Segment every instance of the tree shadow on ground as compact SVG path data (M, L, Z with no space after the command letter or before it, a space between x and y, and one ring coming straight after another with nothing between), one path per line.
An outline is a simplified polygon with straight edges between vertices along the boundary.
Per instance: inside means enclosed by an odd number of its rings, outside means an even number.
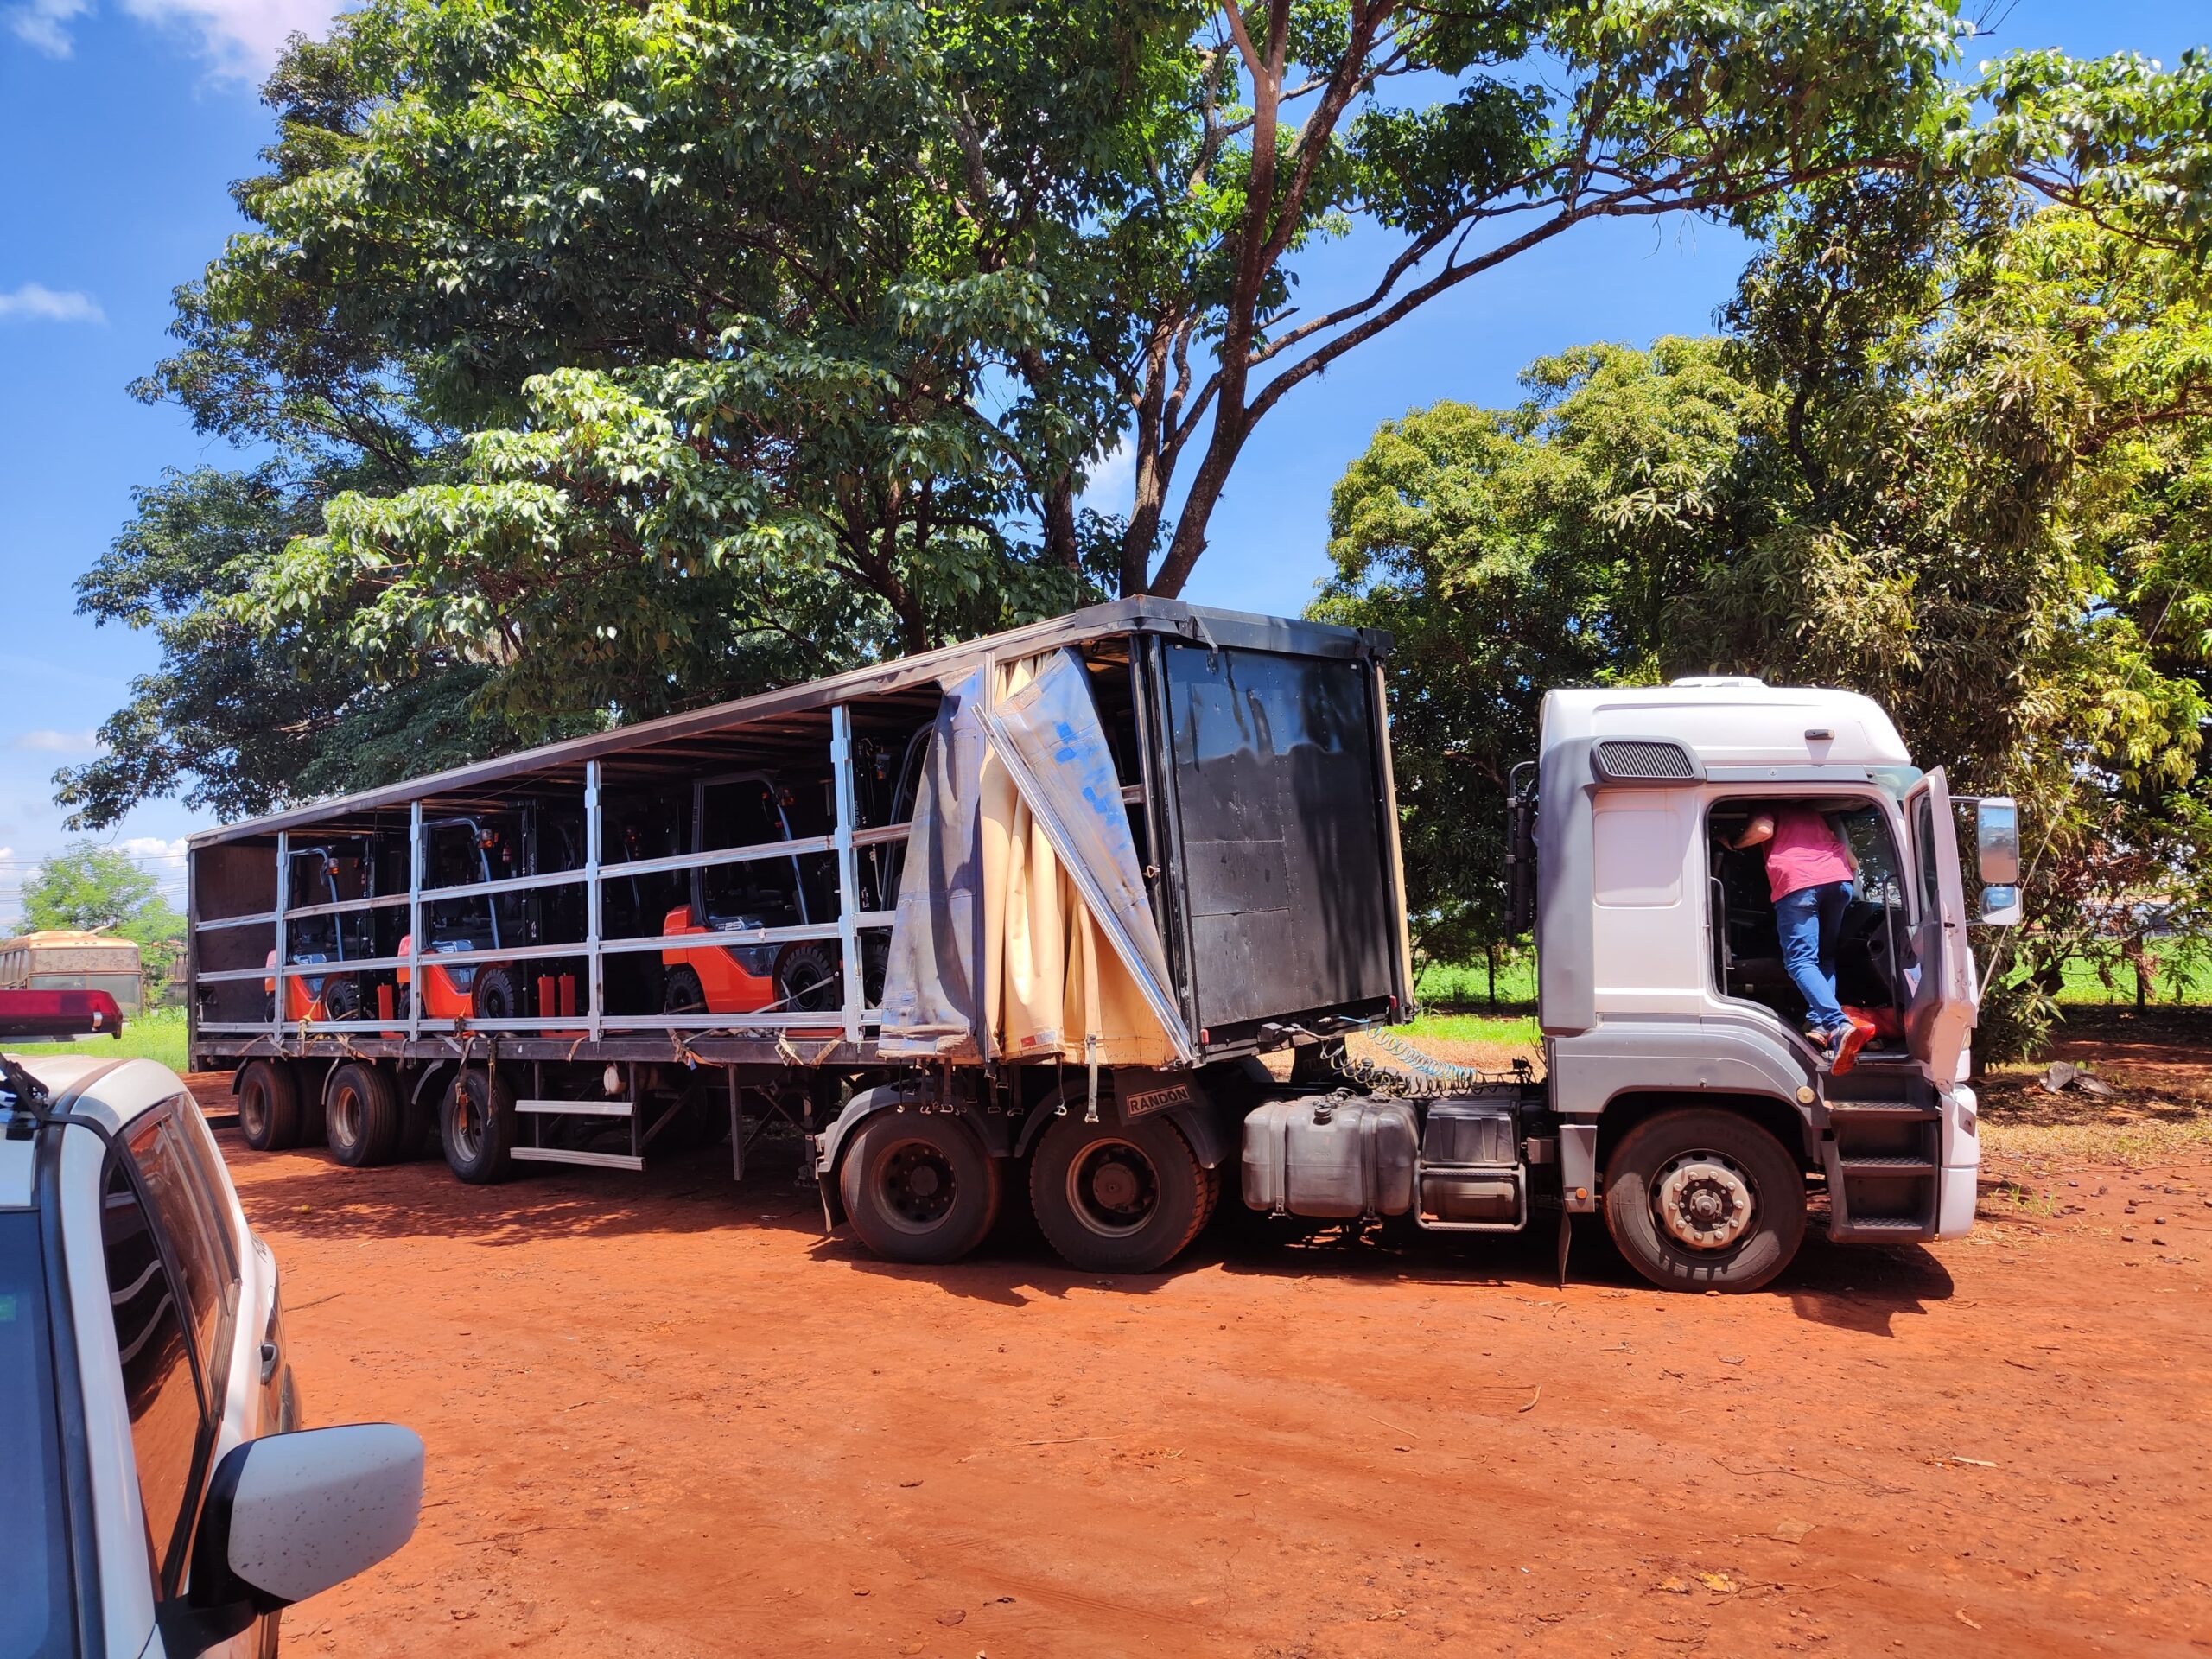
M441 1237L485 1246L512 1246L545 1236L605 1237L694 1235L738 1227L763 1227L817 1236L824 1231L819 1199L814 1186L796 1185L791 1159L774 1154L751 1159L744 1183L733 1182L728 1146L703 1148L654 1160L641 1173L538 1163L518 1166L513 1179L488 1186L463 1185L434 1156L371 1169L346 1169L321 1148L258 1154L245 1148L234 1129L216 1134L247 1214L258 1230L296 1236L359 1240Z

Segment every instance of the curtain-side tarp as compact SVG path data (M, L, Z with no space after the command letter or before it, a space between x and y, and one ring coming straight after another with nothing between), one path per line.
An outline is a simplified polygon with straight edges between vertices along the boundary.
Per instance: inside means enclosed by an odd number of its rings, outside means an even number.
M1064 1058L1098 1065L1166 1065L1196 1058L1171 990L1166 957L1153 919L1113 761L1080 659L1065 651L994 666L947 689L913 817L886 982L880 1047L887 1052Z
M983 920L976 785L988 750L988 733L976 709L988 695L988 668L944 687L912 807L886 971L879 1048L883 1053L988 1058L988 1023L974 1020Z

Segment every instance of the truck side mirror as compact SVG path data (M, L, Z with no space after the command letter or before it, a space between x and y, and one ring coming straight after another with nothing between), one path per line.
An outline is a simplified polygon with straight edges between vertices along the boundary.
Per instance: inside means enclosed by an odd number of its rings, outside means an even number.
M1980 892L1980 912L1974 919L1978 924L1988 925L2015 925L2023 919L2024 906L2019 889L2016 885L1986 885Z
M379 1422L299 1431L257 1438L234 1448L215 1468L194 1541L188 1594L162 1610L164 1646L173 1654L198 1654L245 1630L255 1618L327 1590L391 1555L409 1541L418 1521L423 1480L423 1445L413 1430Z
M2020 877L2018 815L2016 801L2008 798L1980 798L1975 804L1979 878L1993 887L2010 888L2017 886Z

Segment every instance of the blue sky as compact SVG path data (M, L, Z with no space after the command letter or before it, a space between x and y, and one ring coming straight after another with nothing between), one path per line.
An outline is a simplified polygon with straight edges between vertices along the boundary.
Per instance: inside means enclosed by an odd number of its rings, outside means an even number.
M317 30L333 9L321 0L0 0L0 926L12 919L22 871L68 839L51 798L51 772L93 753L89 734L157 657L149 639L75 615L73 584L130 513L130 491L170 467L225 461L226 448L196 436L175 410L136 404L124 388L163 353L170 289L195 273L238 224L226 186L251 170L270 127L253 87L288 30ZM1744 246L1728 232L1686 221L1591 227L1464 286L1291 397L1260 429L1220 510L1189 596L1201 602L1292 613L1306 605L1324 572L1327 492L1380 422L1444 397L1498 404L1516 396L1515 375L1531 358L1595 338L1643 343L1659 334L1705 330L1743 263ZM1979 56L2010 48L2056 46L2083 56L2132 48L2172 64L2184 48L2212 38L2204 0L2018 0ZM169 801L142 808L109 837L139 854L182 895L178 839L207 820ZM1306 292L1313 300L1368 263L1357 241L1311 262ZM1128 487L1110 467L1094 493L1106 507Z

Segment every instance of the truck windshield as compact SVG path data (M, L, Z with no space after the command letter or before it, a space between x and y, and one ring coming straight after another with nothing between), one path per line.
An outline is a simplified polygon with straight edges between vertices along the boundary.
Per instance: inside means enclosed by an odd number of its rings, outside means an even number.
M39 1659L77 1651L70 1591L67 1517L58 1450L57 1415L39 1230L35 1211L0 1211L0 1415L6 1419L7 1454L0 1457L0 1514L7 1517L4 1547L0 1547L0 1659Z

